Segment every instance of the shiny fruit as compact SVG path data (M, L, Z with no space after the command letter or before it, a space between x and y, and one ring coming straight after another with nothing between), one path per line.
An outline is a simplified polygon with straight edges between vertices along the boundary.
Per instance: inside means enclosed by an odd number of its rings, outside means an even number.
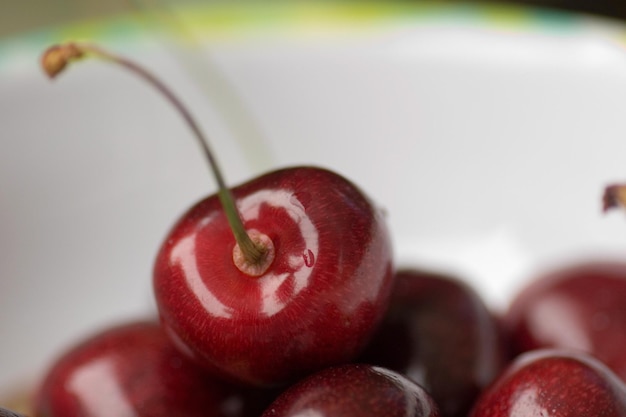
M150 321L138 321L113 327L93 335L64 353L52 366L46 375L36 396L35 415L39 417L163 417L179 416L194 417L256 417L274 397L271 392L245 389L231 386L201 371L174 348L158 323Z
M261 386L274 386L284 384L327 366L352 360L366 344L386 310L393 279L391 240L382 213L361 190L344 178L325 169L303 167L279 170L259 177L232 190L227 188L206 139L188 110L166 85L144 68L129 60L90 44L69 42L49 48L42 56L41 64L49 77L55 77L72 61L91 55L119 65L133 72L161 92L186 121L205 154L218 186L217 194L198 203L179 220L164 241L155 263L153 285L160 316L167 333L179 349L202 366L231 380Z
M595 261L568 265L541 274L516 296L504 318L505 324L509 331L512 345L517 353L533 349L550 347L575 349L587 352L598 358L611 368L620 377L626 381L626 262Z
M413 269L406 269L398 272L389 310L380 328L365 352L359 360L389 368L404 374L425 388L437 402L444 417L465 417L477 396L497 375L503 368L507 360L504 338L498 322L481 298L469 285L450 275Z
M268 269L258 276L251 276L233 263L233 249L237 244L230 230L219 201L215 196L203 200L186 213L167 236L158 256L154 270L154 288L162 323L181 350L212 371L236 380L257 385L274 385L286 383L325 367L353 360L369 340L387 308L393 280L390 238L382 215L359 189L339 175L319 168L301 167L271 172L232 190L245 228L266 237L272 242L274 258Z
M431 397L419 386L401 375L390 370L369 365L352 364L329 368L314 374L292 386L284 392L267 408L261 417L310 417L315 416L322 417L439 417L438 409Z
M507 369L479 398L469 417L516 417L520 416L555 417L578 417L585 416L622 417L626 416L626 386L601 362L589 355L581 352L558 350L539 350L522 354Z

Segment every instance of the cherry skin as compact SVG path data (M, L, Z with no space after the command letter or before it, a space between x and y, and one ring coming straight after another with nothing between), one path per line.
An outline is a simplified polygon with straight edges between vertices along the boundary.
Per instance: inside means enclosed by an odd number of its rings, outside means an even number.
M543 347L570 348L585 351L595 356L606 364L622 379L626 381L626 288L626 263L597 261L569 265L549 271L534 280L516 296L504 317L505 324L511 335L511 343L517 353Z
M255 417L276 397L273 392L247 389L231 386L203 372L180 354L165 335L157 321L138 321L109 328L92 336L70 349L56 361L46 375L35 397L35 416L40 417L168 417L174 416L199 417Z
M442 415L448 417L465 417L477 396L502 370L507 360L504 338L498 322L475 291L467 284L452 276L423 270L406 269L398 272L389 310L382 324L366 350L359 360L385 367L404 374L425 388L439 405Z
M469 417L505 417L528 416L555 417L574 417L587 416L620 417L626 416L626 387L620 379L602 363L595 358L585 353L576 351L552 350L548 349L528 352L516 358L503 374L479 398Z
M273 242L274 258L268 269L259 276L253 276L239 269L233 261L233 249L236 244L217 197L213 196L198 203L181 218L166 238L156 260L154 271L154 290L163 326L182 351L211 371L236 381L262 386L284 384L325 367L353 360L369 340L387 308L393 281L392 254L389 235L383 216L357 187L339 175L320 168L296 167L272 172L232 189L245 228L263 235Z
M436 404L423 388L397 373L387 369L369 365L349 364L325 369L306 378L286 390L267 408L262 417L297 417L307 416L330 417L438 417L439 413Z

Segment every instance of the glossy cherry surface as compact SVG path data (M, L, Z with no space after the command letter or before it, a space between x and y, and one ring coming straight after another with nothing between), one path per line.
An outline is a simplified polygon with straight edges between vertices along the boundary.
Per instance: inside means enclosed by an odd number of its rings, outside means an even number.
M406 269L398 272L389 310L380 328L360 360L390 368L406 375L425 388L437 402L443 415L449 417L466 416L476 397L495 377L504 367L507 357L502 333L496 320L483 301L471 287L453 276L415 269Z
M512 303L505 317L505 322L511 334L512 343L517 352L544 347L555 347L572 348L588 352L600 359L622 378L626 379L626 263L597 261L565 266L548 272L538 277L519 293Z
M626 416L626 385L598 360L582 352L555 350L539 350L522 354L511 365L479 398L469 417L517 417L522 416L535 417L578 417L585 416L622 417Z
M438 409L431 397L419 386L401 375L390 370L369 365L352 364L325 369L299 382L281 394L266 410L262 417L294 417L298 416L333 417L439 417Z
M235 380L257 385L280 385L327 366L351 361L362 349L380 321L387 307L393 281L390 237L382 215L356 186L337 174L319 168L301 167L274 171L231 190L246 230L262 233L274 242L275 258L268 270L260 276L249 276L233 264L233 248L236 244L219 201L215 196L203 200L186 213L165 239L154 268L154 290L163 325L181 350L211 371Z
M169 417L175 416L198 417L256 417L274 398L273 393L235 388L201 371L174 348L157 323L139 321L111 328L93 336L68 351L55 362L47 374L36 396L35 411L37 417Z

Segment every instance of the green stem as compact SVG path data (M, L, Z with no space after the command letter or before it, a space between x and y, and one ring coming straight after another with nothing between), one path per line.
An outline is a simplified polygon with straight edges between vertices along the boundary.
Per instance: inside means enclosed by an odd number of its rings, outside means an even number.
M49 48L44 54L42 60L42 65L49 75L53 77L60 73L70 61L80 58L88 54L122 66L133 72L160 91L179 113L191 129L209 163L211 169L218 186L218 197L227 217L228 222L234 236L247 262L255 264L261 261L264 257L266 250L253 242L244 227L243 222L237 209L231 191L227 188L216 159L209 146L208 141L193 117L175 94L164 84L150 72L136 63L91 44L68 43Z

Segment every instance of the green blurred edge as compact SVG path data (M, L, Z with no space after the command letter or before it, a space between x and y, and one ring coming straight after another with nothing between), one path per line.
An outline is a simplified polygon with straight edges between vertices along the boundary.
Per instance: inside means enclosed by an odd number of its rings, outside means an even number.
M173 8L177 18L187 29L173 34L170 26L167 35L178 37L180 41L232 39L252 33L256 36L273 33L287 33L291 36L310 36L329 35L361 30L366 32L390 25L412 24L416 22L453 21L490 27L519 30L546 31L579 30L584 20L575 14L507 5L428 2L371 2L270 3L255 2L191 5ZM149 13L133 12L112 18L87 20L66 26L49 28L0 40L0 69L12 61L41 50L52 43L67 40L92 40L109 43L127 42L145 37L156 27ZM619 43L626 44L626 32L622 30L613 35ZM193 33L194 39L184 39Z

